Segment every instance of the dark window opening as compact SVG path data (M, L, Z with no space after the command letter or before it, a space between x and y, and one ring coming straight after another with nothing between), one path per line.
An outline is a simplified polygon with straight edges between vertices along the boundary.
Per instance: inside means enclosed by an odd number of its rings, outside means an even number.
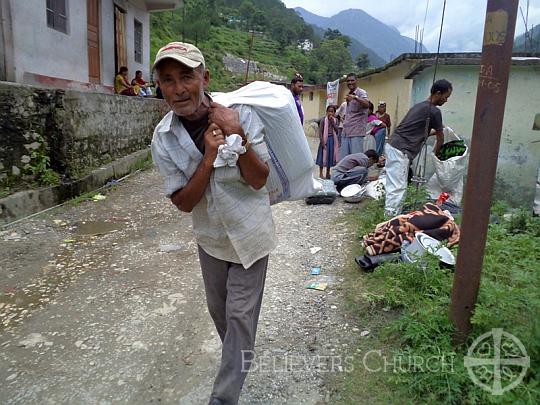
M143 34L142 23L137 20L134 20L134 56L135 62L140 63L142 63L142 44Z
M54 29L67 34L67 9L66 0L46 0L46 6L47 26Z

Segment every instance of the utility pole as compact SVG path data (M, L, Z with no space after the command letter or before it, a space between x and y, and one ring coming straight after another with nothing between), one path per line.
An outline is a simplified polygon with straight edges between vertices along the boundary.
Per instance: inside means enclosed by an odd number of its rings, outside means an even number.
M250 30L248 31L252 34L251 35L249 42L248 59L246 70L245 79L246 84L248 79L249 69L250 65L252 48L254 39L255 32L254 30Z
M519 0L488 0L484 31L483 44L473 127L463 213L459 249L453 283L450 316L456 328L454 344L464 343L471 329L470 319L476 305L479 288L491 206L505 106L518 6Z

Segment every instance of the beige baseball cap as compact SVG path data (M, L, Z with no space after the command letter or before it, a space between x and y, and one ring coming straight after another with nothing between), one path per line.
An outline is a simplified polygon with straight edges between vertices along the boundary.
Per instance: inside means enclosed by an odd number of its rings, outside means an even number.
M159 62L165 59L170 58L175 60L191 68L195 68L201 65L201 63L204 68L205 64L204 58L200 50L192 44L180 42L171 42L158 50L152 69L154 69Z

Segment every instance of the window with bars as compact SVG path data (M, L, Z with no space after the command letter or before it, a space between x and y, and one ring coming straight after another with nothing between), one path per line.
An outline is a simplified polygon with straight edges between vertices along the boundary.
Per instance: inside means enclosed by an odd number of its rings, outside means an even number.
M67 0L46 0L46 6L47 26L54 29L67 34Z
M143 34L142 23L135 19L134 22L134 56L135 62L142 63L142 46Z

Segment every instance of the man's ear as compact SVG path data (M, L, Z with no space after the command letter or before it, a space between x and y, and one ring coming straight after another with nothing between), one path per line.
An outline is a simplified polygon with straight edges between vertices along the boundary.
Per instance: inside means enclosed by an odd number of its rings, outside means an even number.
M208 85L210 80L210 74L208 69L205 69L204 71L203 78L203 83L205 89Z

